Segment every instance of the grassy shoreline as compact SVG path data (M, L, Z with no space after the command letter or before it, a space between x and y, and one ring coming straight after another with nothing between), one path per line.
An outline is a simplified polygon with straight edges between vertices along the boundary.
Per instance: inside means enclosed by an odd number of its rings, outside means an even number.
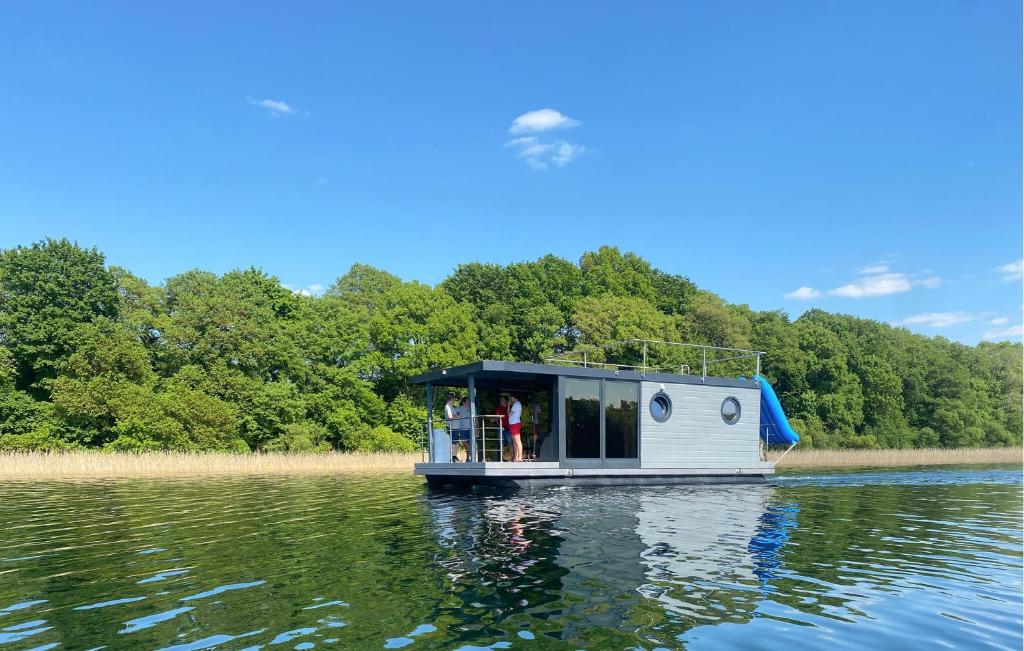
M70 453L0 453L0 480L56 480L146 478L175 478L262 475L375 474L411 472L413 464L421 460L420 453L374 454L332 453L328 454L256 454L236 455L212 453L161 453L131 454L91 452ZM916 449L902 450L792 450L777 466L778 471L800 469L873 468L956 465L1007 464L1021 465L1023 450L1018 448ZM774 461L780 456L777 452L769 457Z
M814 469L857 468L885 468L925 466L1000 464L1010 464L1021 465L1024 458L1024 449L1017 447L1003 448L933 448L911 449L795 449L785 456L777 466L778 471L803 468ZM768 455L774 461L779 459L781 452Z

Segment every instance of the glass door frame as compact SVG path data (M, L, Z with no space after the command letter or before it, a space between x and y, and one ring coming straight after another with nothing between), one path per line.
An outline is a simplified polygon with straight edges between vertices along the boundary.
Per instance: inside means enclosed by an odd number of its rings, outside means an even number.
M637 381L597 378L559 376L557 384L557 404L559 455L559 467L572 468L639 468L642 442L640 426L642 391L641 383ZM597 381L599 385L599 421L600 425L599 440L600 458L570 458L566 456L567 445L566 436L567 432L566 413L564 402L566 396L565 383L567 379ZM634 384L637 389L637 456L633 458L606 458L606 416L605 387L608 382Z

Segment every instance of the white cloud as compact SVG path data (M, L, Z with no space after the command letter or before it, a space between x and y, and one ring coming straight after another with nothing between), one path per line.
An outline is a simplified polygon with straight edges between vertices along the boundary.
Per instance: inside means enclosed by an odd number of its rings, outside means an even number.
M912 284L921 286L926 288L933 289L941 287L943 283L942 279L936 276L930 276L918 280L914 280Z
M250 97L247 100L249 104L267 109L275 118L281 115L293 114L297 111L291 106L283 101L267 99L258 100Z
M888 264L884 263L877 263L872 265L865 267L858 272L861 274L881 274L888 273L890 268Z
M884 273L867 277L831 290L827 294L851 298L858 298L882 296L909 291L913 286L906 274L898 273Z
M530 111L515 118L508 132L514 134L532 133L564 128L570 128L580 126L580 122L565 115L554 109L546 108L540 110Z
M1022 269L1024 269L1024 260L1019 260L999 266L996 271L1002 275L1002 280L1005 282L1009 282L1022 279Z
M897 324L902 326L917 325L933 328L944 328L959 324L971 322L980 318L980 316L975 314L959 311L953 312L935 312L923 313L911 316L902 320Z
M578 145L559 140L556 143L552 157L553 162L560 167L567 164L582 154L585 148L581 145Z
M989 321L989 325L1003 325L1009 322L1009 317L998 317Z
M866 276L853 282L828 291L829 295L851 298L864 298L885 296L910 291L915 285L933 289L942 286L942 279L936 276L931 276L920 279L916 279L904 273L886 272Z
M1021 339L1024 334L1024 325L1019 324L1004 329L985 332L983 336L983 339L991 341L1012 340Z
M821 296L821 291L809 287L803 286L795 290L784 295L784 298L798 300L810 300Z
M308 297L313 296L317 296L323 293L324 289L323 285L318 283L313 283L304 288L300 288L287 284L282 284L283 287L290 290L295 294Z
M521 158L534 169L541 170L547 170L550 166L563 167L581 155L586 147L562 140L556 140L552 142L545 142L534 136L526 136L511 140L505 143L505 147L515 149L517 157Z

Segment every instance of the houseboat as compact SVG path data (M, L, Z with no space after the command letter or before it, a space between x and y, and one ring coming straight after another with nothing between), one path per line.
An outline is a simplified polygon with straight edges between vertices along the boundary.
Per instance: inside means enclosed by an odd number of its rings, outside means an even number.
M766 453L770 445L794 447L800 438L790 425L770 384L760 375L763 352L653 340L630 340L614 344L616 350L637 349L636 364L609 362L608 347L581 349L537 364L486 360L451 368L433 370L413 378L413 382L425 386L427 410L425 461L415 465L415 474L424 476L431 486L482 485L505 487L534 487L558 485L612 485L761 482L775 470ZM503 398L520 402L525 460L511 461L508 438L497 406ZM698 359L699 375L687 363L668 368L653 362L652 347L675 347ZM436 408L453 394L469 401L458 418L445 419ZM750 377L709 374L711 367L734 369L738 363L750 363Z

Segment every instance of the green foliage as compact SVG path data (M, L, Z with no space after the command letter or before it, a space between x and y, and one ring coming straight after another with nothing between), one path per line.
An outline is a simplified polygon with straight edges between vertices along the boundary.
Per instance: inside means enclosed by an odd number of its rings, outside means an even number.
M280 434L266 445L266 452L317 453L326 453L331 451L331 446L327 439L328 435L326 427L317 423L307 421L299 423L292 423L285 426Z
M363 425L348 442L344 449L348 451L370 453L393 452L413 452L419 449L418 445L401 434L393 432L387 426L380 426L372 428Z
M74 450L76 446L55 435L48 428L44 427L23 433L13 434L0 434L0 451L11 452L27 452L31 451L50 452L62 452Z
M0 251L0 450L60 450L84 447L114 450L408 451L418 449L425 417L422 389L409 382L415 374L485 358L533 361L582 345L602 345L633 338L672 340L768 351L762 371L772 382L805 447L903 447L1020 445L1022 434L1022 345L986 342L974 347L917 335L873 321L812 310L793 322L779 311L757 312L695 287L687 278L662 272L635 255L609 246L583 255L578 264L554 256L508 265L464 263L436 288L407 281L370 266L355 264L321 297L300 296L284 288L276 278L254 268L220 275L195 270L180 274L155 287L120 267L105 268L103 255L61 239ZM689 348L650 348L647 363L667 369L699 369L703 359ZM644 351L634 344L608 350L619 363L640 364ZM749 374L749 364L709 360L711 374Z
M56 377L60 364L73 351L71 337L77 326L100 316L114 317L117 313L118 299L114 277L104 266L104 256L95 249L87 250L64 239L39 242L27 247L18 247L0 252L0 340L12 354L16 364L16 387L43 399L49 394L49 381Z
M399 394L387 407L387 425L393 431L418 444L424 436L424 428L426 421L426 408L420 404L414 404L410 397L404 394Z
M383 291L369 320L369 339L371 351L367 357L378 394L386 400L391 400L400 393L410 391L409 378L430 369L449 367L470 362L477 358L478 337L476 323L468 306L458 303L446 292L417 283L403 283Z

